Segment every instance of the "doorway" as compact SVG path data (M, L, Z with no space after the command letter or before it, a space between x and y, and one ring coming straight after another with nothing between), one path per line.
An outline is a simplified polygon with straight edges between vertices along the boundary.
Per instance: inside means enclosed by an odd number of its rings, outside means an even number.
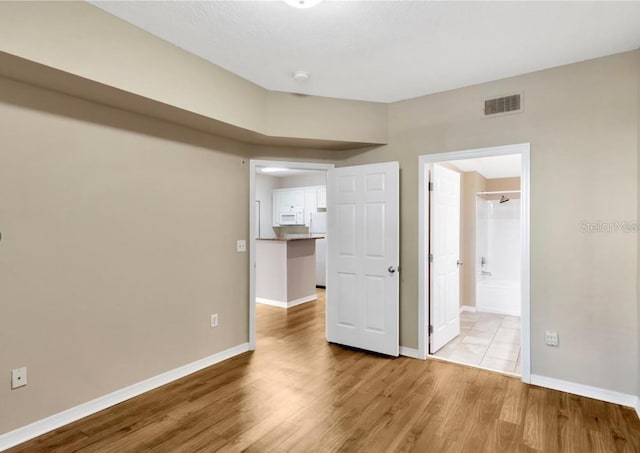
M420 294L419 317L419 356L440 359L519 376L526 382L530 381L529 315L529 144L513 145L420 156L419 255Z
M256 348L256 303L275 306L277 310L284 310L318 299L324 299L324 287L326 283L325 259L326 215L326 177L328 170L334 168L334 164L325 164L281 161L251 160L250 165L250 227L251 235L249 239L250 269L249 340L251 350Z

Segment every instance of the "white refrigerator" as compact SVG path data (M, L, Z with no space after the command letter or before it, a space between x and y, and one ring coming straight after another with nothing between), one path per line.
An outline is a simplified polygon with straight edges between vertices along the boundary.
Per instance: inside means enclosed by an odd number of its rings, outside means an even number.
M318 239L316 242L316 286L325 287L326 285L326 239ZM309 229L310 234L326 235L327 227L326 212L313 212L311 218Z

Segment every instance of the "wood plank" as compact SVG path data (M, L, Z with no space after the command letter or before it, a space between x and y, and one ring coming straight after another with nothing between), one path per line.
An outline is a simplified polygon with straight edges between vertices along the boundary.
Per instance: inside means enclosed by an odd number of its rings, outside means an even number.
M274 452L326 451L413 452L417 451L490 453L499 452L640 452L640 422L632 409L525 384L514 378L474 368L443 362L384 357L327 343L324 336L324 295L321 291L319 300L286 310L263 305L257 305L257 350L223 362L8 450L9 453L54 452L202 452L225 451Z

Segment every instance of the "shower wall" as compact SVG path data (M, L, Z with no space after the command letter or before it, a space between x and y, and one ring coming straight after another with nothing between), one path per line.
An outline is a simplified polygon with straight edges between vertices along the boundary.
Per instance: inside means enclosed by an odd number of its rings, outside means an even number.
M510 201L502 203L497 199L485 199L479 196L477 200L477 259L479 264L477 268L477 275L476 304L478 311L492 312L520 316L521 245L520 240L520 199L506 194Z
M461 203L461 227L460 244L461 258L465 264L460 268L460 305L466 308L475 308L476 304L477 275L480 267L476 244L477 236L476 228L477 216L477 192L508 190L511 191L520 189L520 177L496 178L487 179L476 171L462 172ZM512 198L519 198L519 194L513 194Z

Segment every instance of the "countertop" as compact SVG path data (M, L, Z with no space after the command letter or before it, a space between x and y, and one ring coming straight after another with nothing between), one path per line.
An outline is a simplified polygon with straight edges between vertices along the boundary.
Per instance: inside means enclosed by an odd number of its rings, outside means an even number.
M310 240L325 239L325 236L317 236L313 235L315 236L300 237L284 238L256 238L257 240L266 241L278 241L285 242L289 241Z

